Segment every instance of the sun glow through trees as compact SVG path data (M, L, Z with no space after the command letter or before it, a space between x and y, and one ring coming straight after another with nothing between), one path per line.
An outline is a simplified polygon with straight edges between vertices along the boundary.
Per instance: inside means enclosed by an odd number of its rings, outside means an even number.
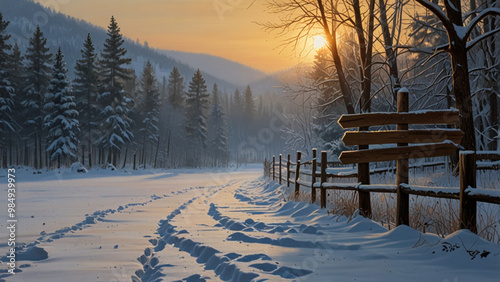
M318 50L326 46L327 45L327 41L326 40L323 36L319 35L317 35L313 37L313 39L314 49Z

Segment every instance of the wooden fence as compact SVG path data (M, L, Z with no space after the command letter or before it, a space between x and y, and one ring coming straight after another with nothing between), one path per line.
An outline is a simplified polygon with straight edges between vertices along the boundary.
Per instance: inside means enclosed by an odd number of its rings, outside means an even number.
M315 202L318 188L320 193L320 204L322 208L326 207L326 190L330 189L337 190L356 191L358 195L360 213L367 217L371 217L370 193L376 192L383 193L396 193L396 225L409 225L409 195L416 195L459 200L459 214L460 226L477 234L477 202L500 204L500 190L476 188L476 161L485 160L500 161L500 152L488 152L460 151L459 156L459 167L460 187L429 187L409 185L409 159L453 155L457 149L455 143L459 143L463 135L459 130L442 129L430 130L408 130L408 124L455 124L458 120L458 112L454 111L408 112L408 92L400 91L398 98L398 113L386 113L351 115L343 115L338 123L345 127L358 127L363 128L374 125L397 124L397 130L369 132L365 131L347 132L342 140L348 145L360 145L361 150L343 152L338 159L344 164L357 164L357 173L327 173L328 164L339 166L339 162L327 162L327 151L322 151L320 162L317 161L317 150L313 148L311 160L301 161L302 152L296 152L296 162L291 162L291 157L288 153L286 163L280 154L277 162L274 155L272 161L265 161L265 174L281 184L285 181L288 188L293 183L295 195L299 194L301 186L311 188L311 202ZM370 185L370 174L386 172L394 168L369 169L369 162L382 162L396 160L396 185ZM364 145L397 143L399 147L375 149L369 149ZM335 183L333 180L339 178L358 178L357 183ZM442 162L427 164L427 166L446 165ZM310 181L303 181L301 176L310 176ZM425 145L408 145L408 143L425 143ZM286 176L282 176L283 170Z

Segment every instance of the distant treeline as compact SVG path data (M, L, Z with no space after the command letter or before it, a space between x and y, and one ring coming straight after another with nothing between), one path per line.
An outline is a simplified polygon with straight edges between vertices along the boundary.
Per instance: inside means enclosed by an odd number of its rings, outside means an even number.
M178 69L174 67L168 78L159 82L152 64L148 61L139 77L127 66L132 62L123 46L124 40L117 23L112 16L107 32L107 37L101 51L97 52L89 34L81 50L81 56L74 68L75 79L70 81L63 54L60 48L54 55L47 46L47 40L38 26L30 39L26 50L21 51L17 44L11 45L10 35L5 31L9 24L0 13L0 152L2 167L17 165L30 166L37 169L67 166L78 160L87 167L111 165L122 167L133 164L134 168L163 168L174 167L227 166L231 160L241 163L259 161L271 151L276 151L283 146L280 130L269 129L273 115L278 115L283 111L279 103L271 103L277 98L270 95L260 95L257 101L248 85L242 95L237 89L233 95L219 90L216 83L209 90L200 71L196 71L187 86Z

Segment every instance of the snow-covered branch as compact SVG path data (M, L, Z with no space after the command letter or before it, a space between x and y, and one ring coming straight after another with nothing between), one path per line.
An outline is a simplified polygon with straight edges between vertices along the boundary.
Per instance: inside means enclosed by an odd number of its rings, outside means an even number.
M472 32L479 22L487 16L492 15L500 15L500 8L488 8L479 13L476 17L473 18L467 27L467 28L464 39L467 40L470 36Z
M442 22L444 27L449 31L453 30L453 26L443 10L437 5L426 0L414 0L430 11Z
M407 45L400 45L388 46L385 48L401 49L405 49L411 52L419 53L434 54L438 52L447 51L449 47L449 43L448 43L433 47L425 48L425 49Z
M492 36L498 32L500 31L500 28L498 28L483 34L479 36L467 43L467 50L469 50L473 47L478 43L488 37Z

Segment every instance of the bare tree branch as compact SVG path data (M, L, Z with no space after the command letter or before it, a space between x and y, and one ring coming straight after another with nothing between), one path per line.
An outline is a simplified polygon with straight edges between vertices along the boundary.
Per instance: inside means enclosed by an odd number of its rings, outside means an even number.
M500 15L500 8L488 8L479 13L476 17L473 18L467 27L467 30L466 30L464 39L467 40L470 36L472 32L479 22L486 17L490 15Z

